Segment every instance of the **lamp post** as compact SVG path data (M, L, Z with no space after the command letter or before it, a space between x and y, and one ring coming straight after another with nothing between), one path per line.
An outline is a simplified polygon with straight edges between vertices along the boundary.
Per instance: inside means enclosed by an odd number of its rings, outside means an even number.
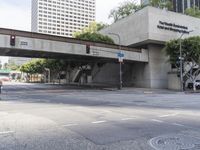
M182 56L182 38L184 34L185 34L187 33L182 33L180 37L179 38L179 42L180 46L179 49L180 53L179 51L180 56L179 54L180 66L180 83L181 87L180 85L181 88L182 93L184 91L183 80L183 60L184 58ZM190 31L188 32L190 33L194 31L192 30Z
M122 72L122 63L123 62L119 61L119 90L121 90L123 85ZM113 35L118 37L119 43L119 49L121 55L121 39L119 34L113 33L109 33L107 34Z

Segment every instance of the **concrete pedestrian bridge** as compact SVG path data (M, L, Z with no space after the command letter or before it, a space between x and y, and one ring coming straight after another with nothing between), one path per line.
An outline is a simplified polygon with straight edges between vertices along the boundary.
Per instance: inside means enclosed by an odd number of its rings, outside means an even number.
M99 43L87 41L79 40L72 38L68 38L56 36L42 34L22 31L7 29L0 28L0 56L10 56L40 58L55 58L62 59L60 58L79 61L110 61L117 60L117 54L121 51L124 55L124 60L129 61L148 62L148 55L147 50L143 49L138 49L125 46L114 45L110 44ZM10 41L11 36L15 36L15 42L14 46L11 46ZM89 54L86 50L87 44L90 48Z

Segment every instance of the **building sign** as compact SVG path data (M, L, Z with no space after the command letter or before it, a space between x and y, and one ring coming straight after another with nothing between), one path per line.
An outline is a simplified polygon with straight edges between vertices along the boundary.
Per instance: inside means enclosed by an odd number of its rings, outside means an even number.
M188 27L186 26L180 25L173 23L166 22L162 21L159 21L159 25L157 25L157 28L164 30L166 30L176 32L189 34L191 32L188 31Z
M21 46L28 46L28 42L22 41L20 43Z

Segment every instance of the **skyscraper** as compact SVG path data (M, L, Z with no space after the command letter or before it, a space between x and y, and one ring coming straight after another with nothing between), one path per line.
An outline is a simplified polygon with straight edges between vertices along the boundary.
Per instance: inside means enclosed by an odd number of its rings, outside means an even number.
M187 8L197 7L200 8L200 0L172 0L173 4L173 8L175 12L177 12L184 13Z
M95 0L32 0L32 27L32 32L36 32L48 34L61 36L72 37L73 33L77 31L79 31L85 27L87 27L91 22L95 21L96 9L96 4Z
M187 8L195 7L195 6L199 8L200 8L200 0L169 0L172 2L173 6L173 11L181 13L184 13ZM141 0L141 4L144 4L145 5L149 3L149 0ZM165 1L167 0L162 0Z

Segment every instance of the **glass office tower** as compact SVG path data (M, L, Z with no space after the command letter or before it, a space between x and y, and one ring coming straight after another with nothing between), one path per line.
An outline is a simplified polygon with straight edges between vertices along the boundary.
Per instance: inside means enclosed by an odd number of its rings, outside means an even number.
M184 13L187 8L195 7L195 6L199 8L200 10L200 0L169 0L172 2L173 6L173 11L181 13ZM141 4L144 4L145 5L149 3L149 0L141 0ZM162 0L164 1L166 0Z

